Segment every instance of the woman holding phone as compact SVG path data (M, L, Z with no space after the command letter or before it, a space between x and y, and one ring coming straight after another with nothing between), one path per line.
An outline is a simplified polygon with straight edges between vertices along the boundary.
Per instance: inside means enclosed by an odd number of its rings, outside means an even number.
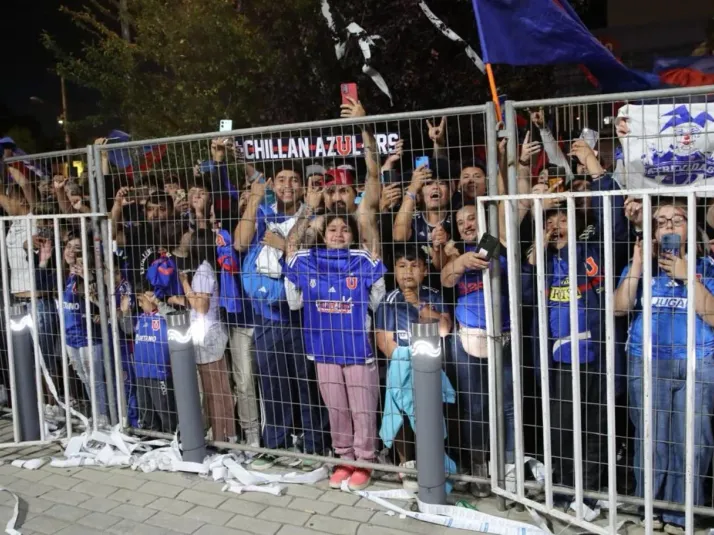
M471 473L476 476L487 477L489 448L488 429L488 360L486 323L487 309L483 288L484 270L488 269L492 261L500 261L503 292L501 298L502 322L502 332L507 338L510 334L509 305L506 280L507 268L505 253L505 225L501 224L501 239L484 234L484 241L479 241L476 206L467 204L456 213L456 222L459 233L464 242L457 245L452 242L448 244L445 251L449 259L441 271L441 283L446 288L456 288L457 300L455 311L457 326L453 349L460 394L465 413L462 423L465 448L471 452ZM506 462L510 464L514 462L512 366L510 360L510 339L506 340L503 350L504 374L504 399L506 419ZM473 483L470 491L477 497L487 496L490 492L490 485ZM499 252L499 240L502 246Z
M675 503L684 503L685 475L685 461L687 353L687 303L691 296L695 301L695 351L689 358L696 358L694 436L694 505L705 505L704 486L711 461L711 449L714 445L711 418L714 411L714 261L699 249L700 258L687 259L687 245L688 220L686 203L670 200L659 204L653 216L654 241L652 259L644 259L642 242L636 242L631 263L623 271L615 296L615 314L621 316L632 314L628 343L628 376L630 396L630 417L636 430L635 457L636 492L641 498L644 494L643 453L643 365L644 353L642 297L643 284L648 282L642 280L644 262L652 262L652 381L650 393L653 407L654 451L654 499ZM683 512L655 510L654 527L672 534L684 533L685 516ZM696 262L696 276L691 290L688 285L687 266L689 261Z

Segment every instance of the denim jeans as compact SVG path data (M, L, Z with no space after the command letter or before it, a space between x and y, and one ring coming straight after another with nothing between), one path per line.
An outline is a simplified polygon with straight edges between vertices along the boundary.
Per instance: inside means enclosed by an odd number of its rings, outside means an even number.
M55 300L51 298L38 298L36 302L37 310L37 320L38 344L44 361L48 371L57 389L59 396L63 394L64 383L62 377L62 363L60 355L57 352L57 341L59 337L59 319ZM30 305L28 302L27 307L28 313L30 310Z
M464 349L459 337L457 334L454 338L454 345L452 353L457 375L457 392L460 397L464 416L461 426L463 439L466 447L470 452L473 462L486 462L490 448L489 435L490 425L489 421L488 388L488 359L470 356ZM503 393L505 422L505 445L506 457L505 462L511 464L515 462L513 369L511 364L510 349L510 342L503 346Z
M98 414L109 416L109 411L107 399L107 387L104 375L104 368L102 344L93 345L93 359L97 409ZM67 347L68 358L85 387L88 396L93 403L96 400L91 400L90 365L89 359L90 357L89 347L73 348L75 347Z
M651 390L653 415L654 451L653 461L654 475L654 499L677 503L684 503L685 462L686 400L686 359L676 360L652 360L653 378ZM697 359L696 368L694 430L694 505L705 505L704 484L711 463L714 440L712 433L711 417L714 410L714 358ZM629 356L629 395L630 417L635 427L635 468L636 492L641 498L644 494L643 454L644 446L642 441L644 422L643 399L644 387L642 358ZM684 526L684 512L658 511L665 522Z

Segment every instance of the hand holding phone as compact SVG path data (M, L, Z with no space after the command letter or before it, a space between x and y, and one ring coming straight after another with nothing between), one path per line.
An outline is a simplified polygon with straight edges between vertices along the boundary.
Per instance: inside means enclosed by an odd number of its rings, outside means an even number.
M497 238L487 233L484 233L478 245L478 251L486 260L490 260L496 256L500 247L500 242Z
M422 167L429 169L429 157L427 156L420 156L415 159L415 169Z
M351 104L350 100L351 98L354 102L358 102L357 85L356 83L341 83L341 88L342 104Z
M682 247L680 235L672 233L663 235L660 242L659 251L659 255L670 254L674 256L679 257L681 253L681 247Z

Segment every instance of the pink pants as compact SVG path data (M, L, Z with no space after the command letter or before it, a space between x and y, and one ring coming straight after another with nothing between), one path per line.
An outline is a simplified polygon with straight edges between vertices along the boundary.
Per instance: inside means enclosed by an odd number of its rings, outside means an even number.
M378 369L375 363L360 365L344 366L333 364L316 363L317 373L321 395L328 410L331 429L332 444L338 456L349 459L371 460L375 458L378 443L377 434L377 413L379 397L379 380Z

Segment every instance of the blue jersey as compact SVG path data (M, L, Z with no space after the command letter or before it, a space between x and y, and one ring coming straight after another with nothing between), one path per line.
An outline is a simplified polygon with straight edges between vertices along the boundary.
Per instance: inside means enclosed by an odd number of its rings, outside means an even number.
M233 246L232 237L229 231L221 229L216 234L217 261L221 269L220 274L219 286L220 290L220 306L224 308L227 312L234 314L238 314L242 312L243 307L242 303L243 299L240 282L240 259Z
M134 305L134 301L132 289L130 284L124 277L115 288L114 296L115 308L119 309L121 304L121 298L125 295L129 296L130 300L130 310ZM119 342L122 358L130 353L130 341L124 336L119 336Z
M600 318L594 321L593 313L600 314L604 311L599 299L603 277L600 271L600 259L594 248L585 249L578 247L578 265L575 271L578 275L576 300L577 304L579 362L594 362L598 356L597 344L602 327ZM553 342L552 351L554 361L568 363L572 362L571 332L570 323L570 305L571 301L567 246L557 254L549 255L545 270L549 274L548 297L548 309L549 335ZM580 251L587 251L586 256ZM585 300L590 295L590 301Z
M368 252L361 250L330 250L322 248L299 251L286 265L285 274L302 292L304 304L304 335L307 355L314 358L316 362L346 365L363 364L373 356L367 327L369 298L372 285L384 275L386 269L380 260L374 260Z
M159 300L171 296L183 295L183 289L178 277L178 271L175 258L168 254L160 254L160 256L153 260L146 271L146 278L151 285L155 295Z
M395 289L386 296L379 306L375 315L375 328L379 330L394 332L394 341L400 346L410 347L411 334L411 323L419 323L419 315L420 311L418 307L406 301L401 289ZM423 285L419 290L419 301L440 313L447 313L447 308L444 304L443 297L439 291Z
M423 250L427 259L427 265L431 266L432 262L431 255L431 238L432 232L438 227L428 223L422 212L416 212L413 216L411 228L412 232L410 242L416 242ZM451 214L449 214L441 221L441 225L451 238L454 238L454 227Z
M88 346L86 315L85 296L78 292L78 285L82 280L74 274L70 274L67 279L63 296L63 310L65 326L65 333L67 346L75 348L86 347ZM92 322L92 340L93 346L101 342L101 336L99 326ZM90 309L95 309L94 305L90 305Z
M138 318L135 327L134 361L137 377L161 380L166 380L170 373L170 358L166 319L157 312L141 314Z
M652 292L652 359L687 359L687 312L688 294L687 287L681 281L673 280L663 272L653 271ZM638 358L643 358L642 280L640 280L637 293L635 313L629 331L628 350L631 355ZM695 313L695 350L696 358L711 358L714 354L714 328L706 323L699 315ZM710 292L714 293L714 260L708 257L698 259L696 271L698 279ZM630 268L628 265L623 271L620 283L627 277Z
M483 286L484 270L471 270L465 272L456 286L457 296L457 304L455 310L455 316L461 326L486 330L486 309ZM502 279L501 287L502 291L501 298L502 332L510 332L510 324L507 275L507 262L506 257L501 255L499 259ZM466 245L465 252L474 252L478 250L477 245Z

